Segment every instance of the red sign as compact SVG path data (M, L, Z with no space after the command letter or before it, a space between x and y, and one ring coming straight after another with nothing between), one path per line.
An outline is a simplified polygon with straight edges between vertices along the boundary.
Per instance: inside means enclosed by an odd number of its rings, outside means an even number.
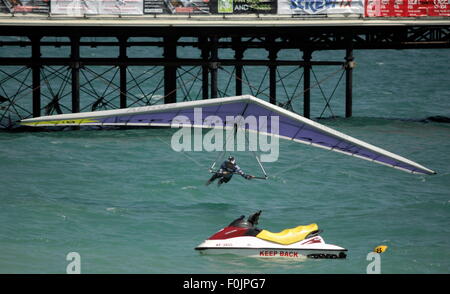
M365 17L409 17L432 16L450 16L450 4L449 0L365 0Z
M429 9L428 14L428 15L433 16L450 16L450 1L446 0L434 0L433 3L432 7Z

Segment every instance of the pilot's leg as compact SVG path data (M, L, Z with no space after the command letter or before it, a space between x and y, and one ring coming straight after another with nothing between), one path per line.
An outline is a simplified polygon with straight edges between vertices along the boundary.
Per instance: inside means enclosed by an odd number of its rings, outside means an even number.
M218 178L222 177L221 176L221 174L217 173L215 173L206 183L206 185L209 185L210 184Z
M232 174L229 174L225 175L219 180L218 185L219 186L224 183L226 183L230 181L232 177Z

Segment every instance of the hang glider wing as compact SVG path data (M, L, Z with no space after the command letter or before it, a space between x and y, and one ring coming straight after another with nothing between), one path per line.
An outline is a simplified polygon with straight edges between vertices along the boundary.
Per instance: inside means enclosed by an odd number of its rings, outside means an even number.
M306 118L277 106L249 95L220 98L132 108L46 116L21 120L21 125L38 127L59 126L162 126L171 127L176 122L180 126L188 124L194 127L221 127L216 122L221 120L226 127L230 117L240 116L245 120L251 116L256 117L278 117L278 128L271 126L271 119L267 119L264 126L258 121L257 127L243 126L250 131L263 132L269 135L334 151L385 165L412 173L427 174L435 174L435 172L419 164L398 155L349 136ZM197 119L195 114L200 108L202 113L202 120Z

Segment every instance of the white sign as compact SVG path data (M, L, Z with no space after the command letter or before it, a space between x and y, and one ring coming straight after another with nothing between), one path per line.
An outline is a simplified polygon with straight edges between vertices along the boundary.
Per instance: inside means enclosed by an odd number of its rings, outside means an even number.
M79 16L93 14L110 15L114 14L119 15L139 15L143 14L143 0L51 0L51 14L61 14L73 16Z
M278 0L278 14L301 14L305 15L318 14L363 14L364 12L363 0Z

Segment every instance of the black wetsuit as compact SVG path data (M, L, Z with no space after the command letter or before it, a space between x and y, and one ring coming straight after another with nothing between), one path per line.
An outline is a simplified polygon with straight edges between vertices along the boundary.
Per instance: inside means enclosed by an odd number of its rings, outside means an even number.
M231 161L226 161L224 162L223 162L219 170L209 179L208 184L212 182L218 178L220 178L218 184L226 183L230 181L234 173L235 173L239 174L247 179L248 179L249 176L245 174L239 166L230 162Z

